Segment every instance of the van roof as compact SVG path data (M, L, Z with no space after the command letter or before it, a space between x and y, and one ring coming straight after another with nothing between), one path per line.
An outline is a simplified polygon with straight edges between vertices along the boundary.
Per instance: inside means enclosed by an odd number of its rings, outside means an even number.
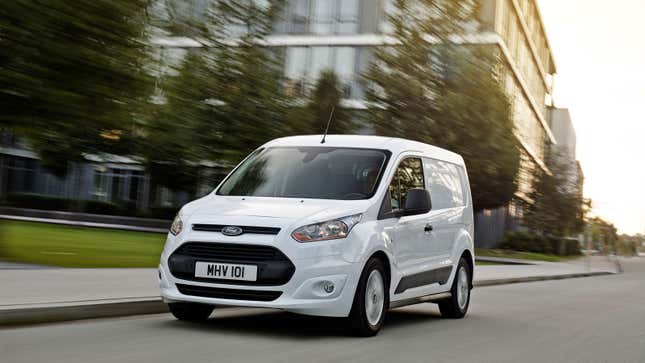
M321 144L322 135L308 135L306 136L295 136L276 139L267 143L262 147L284 147L307 146L330 147L346 147L388 150L395 156L403 152L418 152L426 156L460 165L464 165L463 159L460 155L450 151L424 143L398 138L376 136L356 135L327 135L325 144Z

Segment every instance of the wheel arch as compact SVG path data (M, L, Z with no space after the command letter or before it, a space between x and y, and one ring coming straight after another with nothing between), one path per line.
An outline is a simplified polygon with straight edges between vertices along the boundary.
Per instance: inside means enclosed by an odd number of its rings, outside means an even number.
M374 252L373 252L367 260L366 262L373 258L375 258L381 261L385 269L386 275L385 277L387 281L388 288L390 287L392 274L391 271L391 267L390 260L386 252L382 250L378 250Z
M462 252L462 253L460 257L465 259L468 265L470 280L469 282L471 290L473 288L474 270L475 262L474 257L471 251L467 249Z

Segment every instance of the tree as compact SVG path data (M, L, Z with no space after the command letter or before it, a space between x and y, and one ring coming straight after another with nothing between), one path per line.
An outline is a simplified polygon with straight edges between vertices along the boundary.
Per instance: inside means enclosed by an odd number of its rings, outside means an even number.
M261 45L262 41L270 32L284 1L221 0L213 3L205 10L204 23L193 29L186 29L196 22L185 20L179 25L167 21L164 27L170 32L180 30L185 33L198 35L206 46L190 51L172 73L161 75L159 80L163 93L163 100L146 124L143 151L154 183L171 188L185 190L187 186L194 186L201 164L213 161L233 165L263 143L283 134L288 103L282 85L282 73L277 59L271 50Z
M511 103L502 86L499 74L502 62L493 47L464 45L462 41L476 22L477 4L467 0L448 1L436 0L396 0L396 9L389 19L392 26L394 43L376 49L375 60L365 75L369 117L377 134L412 139L446 148L462 155L468 168L475 210L503 207L512 199L516 190L516 177L520 163L519 144L514 134Z
M591 238L594 243L594 247L607 254L617 251L618 236L616 227L611 223L599 217L594 217L589 220L587 227L589 231Z
M0 115L1 125L15 128L16 133L23 135L42 159L42 163L58 174L64 174L69 160L82 160L85 153L109 152L119 154L128 154L131 148L141 107L151 93L152 79L143 71L143 66L148 60L148 51L145 41L147 0L94 1L90 0L60 0L40 1L15 0L4 2L0 8L0 105L3 111Z
M434 144L458 153L464 157L468 171L475 210L492 209L507 205L513 198L517 187L516 178L520 165L520 146L514 131L511 103L496 73L500 62L495 50L486 46L461 47L451 55L447 64L453 64L454 74L450 77L446 78L436 99L439 111L435 116L435 124L431 130Z
M212 96L216 106L214 119L217 132L210 131L209 145L214 146L212 157L218 160L237 162L263 143L284 134L285 124L285 116L288 105L287 98L282 85L282 71L276 55L260 43L269 35L281 9L284 4L284 0L259 1L255 0L222 0L217 2L214 13L222 33L210 39L217 46L211 51L215 52L216 68L212 74L219 87ZM230 44L230 39L235 39L235 44Z
M561 155L553 150L549 155L548 162L550 174L541 169L537 173L534 184L533 191L530 196L533 202L528 208L525 219L528 227L537 231L557 236L565 236L579 233L583 230L586 207L586 203L582 195L582 182L572 178L569 169L572 165Z
M316 134L323 132L331 116L332 120L329 129L329 134L346 134L350 133L356 129L356 125L353 121L351 111L341 106L341 101L343 98L343 92L342 85L336 73L332 70L323 70L318 79L315 86L304 101L304 107L298 104L303 102L297 98L291 100L287 118L288 133L293 135Z
M173 190L193 191L198 179L199 166L201 162L208 160L208 144L203 142L217 129L208 127L215 127L214 122L215 113L212 106L208 102L209 95L213 95L217 86L211 77L212 60L205 51L190 51L176 71L177 75L164 77L160 85L163 91L161 104L151 106L151 112L143 130L145 135L141 140L139 152L144 158L153 186L162 185Z

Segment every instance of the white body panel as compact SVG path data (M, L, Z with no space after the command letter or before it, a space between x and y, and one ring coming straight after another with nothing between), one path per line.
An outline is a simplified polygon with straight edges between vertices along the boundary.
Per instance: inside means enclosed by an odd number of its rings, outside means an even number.
M320 144L321 136L308 136L284 138L269 142L262 148L298 146L359 148L388 150L391 154L375 194L367 200L334 200L223 196L212 193L183 207L180 213L184 229L176 236L169 233L160 264L160 284L162 297L168 302L195 302L208 304L276 308L303 314L341 317L349 315L357 285L365 263L376 253L386 254L390 274L390 302L396 302L449 291L454 277L457 264L464 253L470 256L470 264L474 267L473 224L473 213L469 187L466 178L467 200L463 207L430 211L426 214L396 218L379 219L379 212L390 181L400 161L407 156L421 157L448 162L465 169L463 159L457 154L425 144L399 139L368 136L347 136L329 135L324 145ZM196 241L210 243L247 244L272 246L281 251L295 266L295 271L287 283L277 286L262 286L237 283L233 280L222 283L186 280L173 276L170 270L168 259L184 243ZM362 219L344 239L302 243L296 241L290 234L298 227L362 213ZM236 300L185 295L179 292L176 284L226 289L265 291L280 291L281 295L273 301ZM228 226L254 226L280 228L278 235L244 234L237 236L227 236L219 232L194 231L190 226L207 223ZM397 287L403 277L451 267L450 276L444 284L434 283L414 287L395 293ZM321 281L332 281L335 287L332 293L320 293ZM428 232L423 229L429 223L434 229Z

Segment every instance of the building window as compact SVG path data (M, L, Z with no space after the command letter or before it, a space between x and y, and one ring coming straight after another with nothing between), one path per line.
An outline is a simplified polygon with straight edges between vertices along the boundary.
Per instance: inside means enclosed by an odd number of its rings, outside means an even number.
M341 34L354 34L358 32L359 28L359 13L360 7L359 0L339 0L339 8L338 27L337 32Z
M307 29L309 14L309 0L296 0L291 3L293 4L290 19L290 33L306 33Z
M343 86L344 98L351 98L351 90L353 86L356 62L356 48L350 47L340 47L336 49L336 54L334 70L339 78L339 80Z
M379 29L381 33L388 34L392 33L394 30L392 25L389 20L389 16L393 14L396 9L396 5L394 4L394 0L379 0L382 4L382 13L380 17L379 25Z
M294 95L304 95L306 91L314 87L321 73L326 70L331 70L335 72L341 83L345 94L345 98L360 98L361 94L358 74L362 71L361 66L364 56L360 56L367 50L362 48L342 46L338 47L315 46L311 47L290 47L286 49L285 68L285 73L287 93Z
M35 160L9 156L6 163L8 192L11 193L32 193L36 192L37 168Z
M313 0L312 11L312 32L318 34L328 34L333 33L333 14L334 6L333 1L325 0Z
M285 69L285 73L287 79L300 79L304 78L306 74L307 64L307 59L308 47L289 47L287 49Z
M283 29L290 34L305 34L309 33L325 35L328 34L355 34L359 32L360 9L361 0L294 0L289 2L289 6L284 17L286 25Z
M332 64L333 48L329 47L311 47L312 51L311 64L309 68L309 79L315 83L319 77L321 73L325 70L332 69Z

